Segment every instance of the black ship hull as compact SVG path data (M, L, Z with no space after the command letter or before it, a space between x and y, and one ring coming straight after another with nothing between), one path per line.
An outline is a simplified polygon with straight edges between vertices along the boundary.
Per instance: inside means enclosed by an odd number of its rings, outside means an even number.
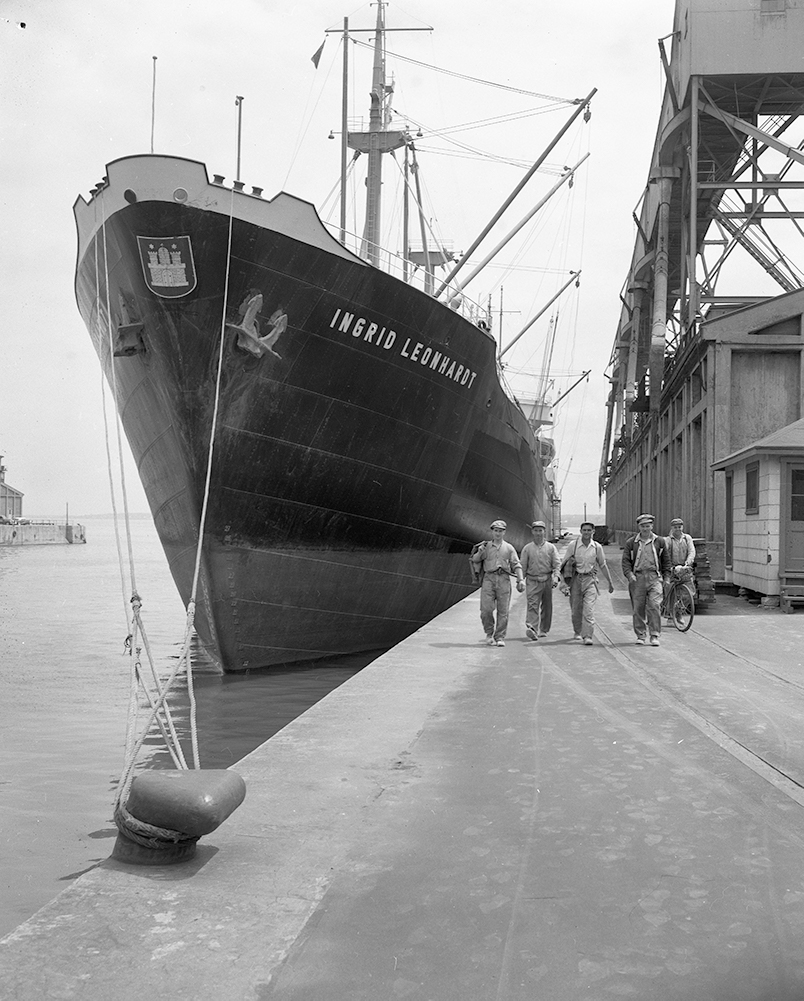
M109 181L89 201L76 202L79 244L76 286L77 301L110 382L172 575L186 604L192 593L199 528L204 523L195 625L203 643L223 670L236 671L388 647L472 591L466 554L495 518L507 519L509 540L521 549L534 517L550 522L551 510L538 441L521 410L500 388L493 338L444 304L353 256L328 235L311 206L283 194L269 201L209 183L201 163L153 156L128 158L109 165Z

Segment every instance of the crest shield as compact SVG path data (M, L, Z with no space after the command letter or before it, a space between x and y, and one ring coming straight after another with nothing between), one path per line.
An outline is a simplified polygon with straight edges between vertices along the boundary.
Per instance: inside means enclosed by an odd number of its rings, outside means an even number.
M144 278L149 289L160 297L173 298L185 296L194 290L197 282L190 236L152 237L138 236L137 240Z

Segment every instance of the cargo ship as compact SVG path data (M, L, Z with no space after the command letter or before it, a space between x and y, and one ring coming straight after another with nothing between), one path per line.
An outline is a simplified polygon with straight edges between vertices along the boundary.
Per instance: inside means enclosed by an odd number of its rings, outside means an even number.
M508 539L520 549L535 518L553 527L558 501L551 475L552 445L502 384L496 341L479 315L466 315L455 301L386 272L376 263L377 235L367 228L366 253L353 252L327 230L312 204L282 191L270 199L236 181L232 187L191 159L145 153L113 161L87 200L79 196L74 207L78 236L76 299L111 387L173 578L186 605L195 594L195 628L208 653L222 671L241 671L379 649L395 644L473 590L467 555L497 517L508 521ZM384 93L381 59L375 60L374 92ZM370 132L374 138L386 125L373 110ZM194 584L199 532L202 539L199 573ZM380 45L384 3L377 14Z

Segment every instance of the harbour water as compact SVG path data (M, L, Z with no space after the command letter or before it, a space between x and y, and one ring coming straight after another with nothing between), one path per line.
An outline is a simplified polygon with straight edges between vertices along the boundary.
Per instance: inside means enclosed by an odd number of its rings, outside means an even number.
M131 660L125 646L130 588L122 583L112 517L86 519L87 545L0 548L0 819L0 938L29 917L76 877L109 855L117 832L111 819L114 790L123 765ZM203 768L230 767L373 659L363 655L312 666L219 676L196 651L194 673L200 758ZM185 615L150 517L130 519L135 580L149 642L161 675L168 675L181 648ZM180 735L189 717L186 687L181 687L170 703ZM146 750L146 761L158 767L171 767L163 749L155 744ZM129 565L124 526L120 524L126 573Z

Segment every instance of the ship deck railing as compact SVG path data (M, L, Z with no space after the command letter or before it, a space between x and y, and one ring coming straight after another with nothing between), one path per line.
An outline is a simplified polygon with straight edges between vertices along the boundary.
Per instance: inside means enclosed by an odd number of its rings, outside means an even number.
M422 266L406 259L400 254L382 247L377 247L379 269L406 283L430 295L443 284L443 278L436 274L428 274ZM438 299L464 318L483 329L482 324L486 325L486 332L490 332L491 320L488 309L470 298L462 289L447 286ZM365 259L361 251L362 237L354 233L345 231L345 247L360 258ZM340 227L325 221L326 228L340 241Z

